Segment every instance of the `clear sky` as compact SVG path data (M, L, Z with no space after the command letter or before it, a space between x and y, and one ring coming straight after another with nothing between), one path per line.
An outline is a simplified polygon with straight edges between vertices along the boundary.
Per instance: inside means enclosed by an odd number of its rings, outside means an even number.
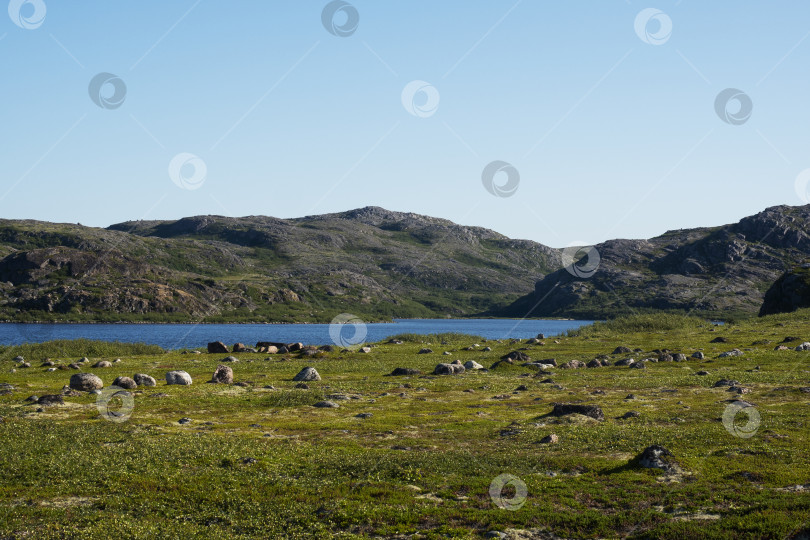
M151 0L127 1L12 0L0 22L2 186L0 216L102 225L137 219L173 219L197 214L298 216L341 211L369 205L436 216L557 247L616 238L646 238L671 229L730 223L775 204L804 204L794 187L797 176L810 166L810 3L800 0L782 2L667 0L651 4L634 0L550 1L369 1L330 5L335 16L323 15L328 1ZM719 109L714 105L718 94L731 87L744 93ZM500 169L488 191L481 174L492 161L502 161Z

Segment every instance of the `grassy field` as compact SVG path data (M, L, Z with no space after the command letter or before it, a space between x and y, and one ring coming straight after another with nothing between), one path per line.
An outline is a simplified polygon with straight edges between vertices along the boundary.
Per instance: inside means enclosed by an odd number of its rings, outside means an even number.
M693 319L648 316L596 325L574 335L545 339L543 345L456 336L408 337L403 344L375 344L369 354L335 351L304 359L299 353L283 355L235 354L234 385L206 384L224 355L167 353L86 343L87 353L62 343L0 350L0 381L15 388L0 399L0 538L481 538L495 530L514 538L600 537L677 538L806 538L810 523L810 389L810 351L773 350L788 336L791 348L810 338L810 310L719 326ZM46 371L40 364L46 355L64 366L84 355L92 356L81 370L99 375L107 387L118 375L151 374L159 384L134 390L134 407L115 423L100 415L95 395L66 396L64 405L42 407L25 401L30 395L59 394L75 370ZM444 376L429 375L438 362L475 360L489 369L502 355L520 349L536 361L555 357L557 364L607 355L612 359L657 357L654 348L684 353L705 352L704 360L648 363L646 369L623 367L552 369L549 376L518 363L483 372ZM632 465L632 458L653 443L670 449L682 472L672 474ZM604 410L604 422L579 415L550 417L554 402L596 404ZM304 366L315 366L323 379L300 390L292 379ZM174 368L187 371L195 380L192 386L166 386L163 375ZM719 379L733 379L752 392L740 396L712 386ZM736 398L754 404L724 424L723 414ZM420 368L426 375L387 377L395 367ZM33 367L11 372L21 351ZM90 368L91 362L122 358L110 368ZM327 398L340 408L317 408L312 405ZM743 350L743 356L717 358L734 347ZM612 355L617 345L644 351ZM550 433L559 436L556 444L539 443ZM415 354L428 345L434 354ZM630 410L640 416L621 419Z

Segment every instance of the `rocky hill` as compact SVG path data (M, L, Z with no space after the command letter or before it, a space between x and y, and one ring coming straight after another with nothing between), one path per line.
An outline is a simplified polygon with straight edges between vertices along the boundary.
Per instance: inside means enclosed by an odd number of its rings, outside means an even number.
M563 269L551 273L536 282L534 291L497 313L504 316L556 316L598 318L619 314L663 310L686 312L723 318L730 316L756 314L763 302L764 293L784 271L806 258L810 251L810 206L795 207L777 206L741 220L737 223L719 227L672 231L648 240L611 240L595 246L601 258L598 269L590 278L582 279Z
M536 279L560 265L559 252L531 241L512 240L487 229L460 226L446 220L370 207L348 212L286 220L259 216L239 218L200 216L171 221L144 221L121 223L105 229L30 221L0 221L0 317L18 320L105 320L328 321L344 311L371 320L399 317L463 316L486 311L496 311L528 291Z
M766 291L763 303L759 312L759 316L796 311L797 309L810 307L810 263L806 262L796 266L778 278L774 284Z
M340 313L351 313L369 321L400 317L488 316L605 318L617 314L658 310L689 312L715 317L758 313L766 291L781 274L810 256L810 207L779 206L727 226L671 231L650 240L612 240L596 246L601 262L592 277L577 277L563 267L563 252L535 242L511 239L483 228L461 226L442 219L369 207L342 213L297 218L197 216L173 221L142 221L117 224L106 229L43 222L0 220L0 318L11 320L298 321L328 321Z

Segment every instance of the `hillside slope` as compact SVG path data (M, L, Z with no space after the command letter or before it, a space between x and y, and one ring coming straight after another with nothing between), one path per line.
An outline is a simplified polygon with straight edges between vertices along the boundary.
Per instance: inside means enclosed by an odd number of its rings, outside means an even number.
M343 311L367 318L459 316L498 309L530 290L537 277L560 266L559 252L535 242L514 240L482 228L460 226L446 220L370 207L347 212L285 220L267 217L196 216L173 221L145 221L121 223L105 229L30 221L0 220L0 317L18 320L193 320L220 321L328 321Z
M535 290L496 314L503 316L557 316L593 318L655 310L690 312L707 316L723 317L756 314L762 305L764 293L779 276L793 265L805 259L810 251L810 206L795 207L777 206L741 220L735 224L718 227L673 231L649 240L611 240L595 246L601 258L598 270L588 279L577 278L563 268L547 275L535 283Z

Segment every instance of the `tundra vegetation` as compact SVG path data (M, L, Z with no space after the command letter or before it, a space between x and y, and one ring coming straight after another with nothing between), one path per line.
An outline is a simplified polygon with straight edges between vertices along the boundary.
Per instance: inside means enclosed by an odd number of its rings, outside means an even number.
M809 309L718 326L697 318L646 315L614 320L545 340L497 341L462 335L399 336L400 343L370 343L370 352L304 349L284 354L235 353L223 364L226 355L157 350L146 346L69 342L3 348L0 354L0 538L255 538L481 538L501 532L512 538L598 537L719 538L804 536L810 526L810 351L795 350L810 339ZM131 389L131 412L120 394L100 410L97 405L116 378L150 374L158 384ZM100 395L63 388L77 372L100 376L106 389ZM433 376L436 364L473 361L486 368ZM165 373L180 370L194 379L191 385L166 385ZM221 364L232 370L233 383L208 383ZM490 486L505 473L516 479L493 497ZM306 366L316 368L321 380L293 381ZM724 423L729 407L744 400L747 408ZM421 371L402 376L389 376L397 367ZM111 367L90 367L106 359ZM641 466L659 460L663 468Z

